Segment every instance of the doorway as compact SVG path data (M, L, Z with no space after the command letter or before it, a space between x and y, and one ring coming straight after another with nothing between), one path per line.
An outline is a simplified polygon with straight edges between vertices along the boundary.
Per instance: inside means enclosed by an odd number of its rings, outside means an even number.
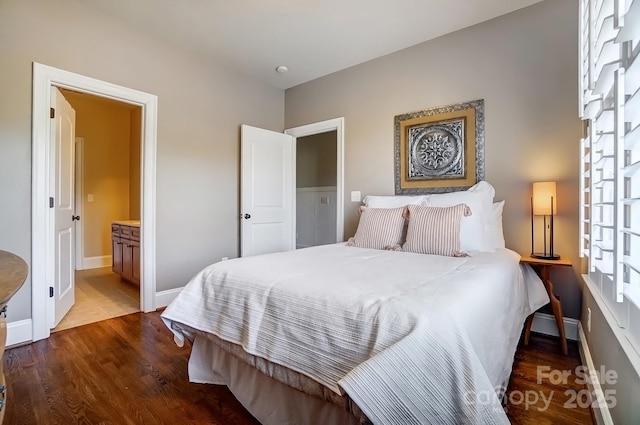
M155 307L156 284L155 279L155 234L156 222L155 209L157 97L153 95L33 62L32 141L33 145L32 166L32 278L32 332L31 339L35 341L46 338L50 335L50 326L53 322L54 308L49 288L55 280L52 220L52 214L47 201L50 197L52 165L50 161L51 151L51 137L49 125L50 93L51 87L55 86L120 101L141 107L142 115L141 189L140 200L141 224L141 274L140 309L145 312L153 311Z
M296 138L296 249L320 245L330 244L338 242L336 232L337 168L337 130L305 136Z
M296 248L296 139L326 133L334 142L335 155L331 157L335 162L335 202L331 203L332 198L318 200L334 206L335 222L334 239L328 234L331 242L341 242L344 238L344 166L343 161L344 119L342 117L288 129L282 133L245 125L241 126L241 191L240 214L240 256L246 256L272 252L292 250Z
M296 141L296 147L294 155L296 164L296 199L294 203L296 210L296 247L301 247L340 242L344 241L344 118L341 117L287 129L284 133L294 137ZM309 167L313 170L310 174L305 170L299 170L298 167ZM302 220L302 228L298 228L298 220ZM303 197L299 203L298 196Z
M75 303L52 331L57 331L140 311L140 286L121 279L112 269L112 245L111 222L125 220L140 224L140 163L141 141L141 107L136 105L76 91L60 88L60 92L75 111L75 218L74 224L75 238L74 253Z

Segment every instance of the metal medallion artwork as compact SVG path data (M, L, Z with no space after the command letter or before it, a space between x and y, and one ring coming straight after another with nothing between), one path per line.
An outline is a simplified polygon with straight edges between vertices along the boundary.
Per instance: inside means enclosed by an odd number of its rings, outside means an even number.
M435 193L465 190L484 178L484 99L466 102L398 115L394 117L394 138L395 194L403 194Z
M465 176L464 150L464 131L465 119L461 118L435 124L427 124L408 128L408 141L410 149L408 160L408 180L431 178L459 178Z

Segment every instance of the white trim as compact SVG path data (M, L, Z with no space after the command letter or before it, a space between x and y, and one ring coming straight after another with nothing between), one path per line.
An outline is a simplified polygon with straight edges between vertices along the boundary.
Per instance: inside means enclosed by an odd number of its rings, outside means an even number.
M46 338L50 335L47 318L53 308L48 295L48 287L53 285L54 274L53 261L54 252L52 248L53 234L48 205L50 169L49 165L50 127L49 123L50 87L57 86L108 98L142 107L143 118L141 167L142 171L141 234L141 310L147 312L155 310L155 296L156 280L155 271L156 243L155 239L156 219L155 205L156 193L157 96L33 62L32 139L32 259L31 268L32 290L32 309L33 337L34 341Z
M627 333L628 331L620 327L617 320L609 308L607 303L602 296L599 290L588 275L583 274L582 277L585 283L584 287L589 291L600 311L628 359L638 375L640 376L640 355L636 350L629 339Z
M31 319L23 319L25 320L16 321L7 323L7 333L6 346L9 347L13 345L19 344L32 341L33 324Z
M101 268L107 267L111 267L112 263L112 255L105 255L103 256L84 257L82 260L82 270Z
M582 364L586 366L588 370L588 375L590 379L587 380L588 392L591 397L596 396L596 400L592 400L591 406L594 417L596 420L597 425L614 425L614 423L604 396L599 379L599 373L595 368L593 360L591 356L586 337L581 323L578 324L579 342L580 340L579 349Z
M336 166L337 164L336 189L336 242L340 242L344 241L344 117L340 117L315 123L287 129L284 132L297 138L336 130L337 134L336 146L337 152Z
M559 334L557 324L553 315L542 313L535 313L531 329L531 331L547 335L559 337ZM578 339L578 327L579 321L573 318L563 317L566 338L570 340L577 341Z
M298 192L332 192L337 191L337 190L336 186L326 186L322 187L306 187L296 188L297 193Z
M162 291L157 292L155 296L155 302L156 308L159 308L168 306L178 294L182 291L183 287Z
M75 190L74 215L80 216L80 220L74 223L75 239L74 249L75 251L75 265L76 269L85 269L84 260L84 215L83 210L84 188L84 138L80 137L75 137L75 149L74 153L75 159L75 168L74 172Z

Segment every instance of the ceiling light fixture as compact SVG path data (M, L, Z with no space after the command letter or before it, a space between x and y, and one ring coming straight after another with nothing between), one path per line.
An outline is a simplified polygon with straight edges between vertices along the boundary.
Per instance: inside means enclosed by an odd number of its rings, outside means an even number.
M276 67L276 71L279 73L286 73L288 71L288 67L284 65L281 65Z

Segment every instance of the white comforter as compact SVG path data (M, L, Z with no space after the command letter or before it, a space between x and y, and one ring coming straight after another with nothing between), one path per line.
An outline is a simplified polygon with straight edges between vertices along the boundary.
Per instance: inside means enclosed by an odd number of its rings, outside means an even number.
M509 376L517 343L525 318L546 299L531 305L516 253L502 249L494 253L475 253L470 257L458 258L356 248L337 244L215 263L199 272L161 315L180 342L185 337L170 325L173 320L243 346L246 351L304 374L338 393L346 392L375 424L451 424L455 423L504 424L509 423L498 399ZM535 292L544 291L540 282L534 278Z

